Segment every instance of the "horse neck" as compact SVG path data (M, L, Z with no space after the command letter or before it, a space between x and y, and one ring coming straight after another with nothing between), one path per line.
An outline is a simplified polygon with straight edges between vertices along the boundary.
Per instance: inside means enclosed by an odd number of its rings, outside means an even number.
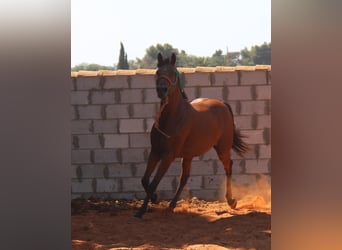
M161 115L161 119L174 119L174 117L178 117L177 116L182 114L181 110L183 110L187 102L183 98L179 89L177 88L173 94L173 95L169 97L168 103L165 108Z

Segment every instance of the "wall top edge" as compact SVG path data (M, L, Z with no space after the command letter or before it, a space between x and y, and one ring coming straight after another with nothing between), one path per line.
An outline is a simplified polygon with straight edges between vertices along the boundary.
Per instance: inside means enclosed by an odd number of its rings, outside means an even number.
M199 67L189 68L179 67L177 68L179 72L187 74L192 73L200 72L207 73L224 72L247 71L260 71L258 70L267 71L271 71L271 65L256 65L254 66L236 66L230 67L226 66L206 67ZM85 71L71 72L71 77L86 77L107 76L116 76L121 75L125 76L136 75L154 75L157 69L137 69L135 70L107 70L89 71Z

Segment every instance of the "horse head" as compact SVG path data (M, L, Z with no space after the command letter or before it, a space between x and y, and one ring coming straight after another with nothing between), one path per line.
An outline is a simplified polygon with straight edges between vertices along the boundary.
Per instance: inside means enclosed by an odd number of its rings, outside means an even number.
M164 100L169 96L173 94L175 91L178 85L179 79L179 74L175 66L176 58L176 56L173 52L170 58L163 59L163 57L160 52L159 54L158 52L158 61L156 75L156 88L158 97L163 101Z

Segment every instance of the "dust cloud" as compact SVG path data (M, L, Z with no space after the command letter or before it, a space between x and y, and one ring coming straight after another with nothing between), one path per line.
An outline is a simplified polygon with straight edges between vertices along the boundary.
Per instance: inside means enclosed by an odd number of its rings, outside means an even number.
M255 185L238 185L233 183L232 188L233 195L238 201L237 205L236 210L245 209L271 209L271 181L269 176L263 175L258 175Z

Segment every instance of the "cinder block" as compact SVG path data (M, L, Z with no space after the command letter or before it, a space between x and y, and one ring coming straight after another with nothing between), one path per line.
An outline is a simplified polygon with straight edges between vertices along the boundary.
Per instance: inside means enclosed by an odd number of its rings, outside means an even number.
M244 115L246 116L234 116L234 121L237 129L253 129L252 126L252 116L248 116Z
M127 89L129 88L128 81L128 76L124 75L117 75L115 76L106 76L105 78L104 89L118 89L122 88Z
M117 104L115 105L108 105L106 108L106 115L107 119L114 118L128 118L130 117L129 112L129 105L127 104Z
M193 73L186 73L184 74L185 78L185 84L187 87L196 86L209 86L211 85L210 80L210 73L200 72L197 72Z
M185 87L184 90L187 96L189 101L191 101L197 98L199 98L199 96L197 94L197 87Z
M77 105L88 104L88 98L89 92L87 91L72 91L70 94L71 99L70 102L73 105Z
M201 156L200 155L200 159L204 161L209 160L217 160L219 159L216 152L212 147L208 152Z
M131 164L127 164L123 163L125 164L112 164L108 165L107 170L108 168L108 176L109 178L114 177L131 177L133 176L132 171Z
M157 188L158 191L171 191L176 190L177 186L177 177L171 176L164 176L160 182Z
M235 101L229 101L228 103L230 106L233 112L234 116L234 117L240 114L240 107L239 109L240 104L239 103L241 102Z
M122 185L122 192L140 191L144 191L144 189L141 183L141 178L136 178L132 177L134 178L123 178Z
M241 71L241 85L260 85L267 84L266 72L261 70L257 70L255 71Z
M89 178L104 178L104 170L105 166L100 164L92 165L90 165L86 164L88 165L83 165L81 166L82 178L86 179Z
M167 173L164 175L171 176L178 176L176 177L180 176L182 169L181 171L182 167L181 169L181 163L178 161L173 161L170 165L168 171L167 169ZM146 164L145 168L147 166Z
M117 150L113 149L101 149L97 150L94 150L94 162L97 163L115 163L119 162Z
M217 99L222 100L223 98L223 87L201 87L201 97Z
M252 94L251 87L247 86L238 86L234 87L228 87L228 99L231 100L252 100Z
M128 148L130 149L122 149L121 154L122 152L122 162L127 163L140 163L145 162L145 157L144 155L145 149L136 148L134 149Z
M116 178L110 179L102 179L98 178L96 181L96 191L100 193L103 192L110 192L108 193L115 192L119 192L120 182L119 184L119 179L114 179Z
M90 150L72 150L71 155L71 161L73 164L82 163L91 163Z
M145 132L144 129L144 119L121 119L119 123L119 129L120 133L138 133Z
M239 186L255 186L257 182L256 181L256 175L248 175L244 174L246 175L232 175L232 179L234 187L233 185L233 191Z
M240 158L238 159L232 159L233 163L232 170L232 174L240 174L244 173L244 165L240 163L243 161L240 156ZM213 166L214 171L214 175L225 175L226 177L226 173L223 165L221 161L212 161L211 163Z
M131 87L132 89L137 88L155 88L156 81L155 80L155 75L132 75L131 78Z
M243 130L240 132L247 136L248 137L243 140L248 144L263 144L265 143L263 133L265 131L261 130Z
M237 160L233 160L232 172L233 176L235 174L243 174L245 171L244 164L242 164L243 160L241 159L235 159Z
M131 117L138 118L151 118L155 116L157 112L155 104L133 104L133 116Z
M219 189L225 187L225 183L226 177L225 175L207 175L209 176L204 176L204 188L207 189Z
M144 163L136 163L131 167L135 169L134 171L134 175L132 175L132 176L141 178L144 174L147 166L147 162L142 162Z
M95 120L94 123L94 132L97 133L116 133L118 130L118 121L116 120Z
M97 135L78 135L79 147L82 149L88 149L101 148L100 142L99 140L99 136Z
M271 116L269 115L261 115L257 116L257 129L271 128Z
M247 160L245 161L246 165L245 164L246 173L249 174L262 174L267 173L269 172L268 167L268 161L270 160L264 159L260 159L256 160Z
M265 111L266 106L265 105L265 101L241 101L241 110L240 114L243 115L252 115L254 114L261 115L265 114L266 109Z
M143 96L142 89L122 89L124 90L120 90L120 97L121 103L142 103L143 101Z
M133 148L150 147L151 147L150 139L150 135L148 133L144 133L142 134L129 134L129 146Z
M184 190L188 189L193 190L197 190L201 189L203 185L202 180L202 176L190 176L185 187L184 186ZM180 180L179 178L178 183Z
M71 121L71 134L88 134L92 132L90 130L91 122L90 120L73 120L75 121Z
M76 179L72 179L71 184L71 192L74 193L90 193L94 192L92 184L92 179L85 179L81 181L81 182Z
M91 76L87 77L77 77L76 80L76 84L77 90L85 90L96 89L100 89L100 77L98 76Z
M114 104L116 103L115 96L115 92L113 91L91 91L91 98L92 104Z
M259 158L271 158L271 144L267 145L260 145L259 148Z
M80 106L78 107L80 119L100 119L102 118L101 109L102 107L99 105L90 105L88 106Z
M104 134L104 147L107 148L126 148L130 145L128 143L129 141L129 136L126 134Z
M221 86L230 85L228 86L234 85L238 85L238 76L237 72L233 71L235 72L214 72L213 75L215 80L213 85L216 86Z
M270 100L271 98L271 87L270 85L267 85L263 86L256 86L257 99L260 100Z
M144 132L148 133L149 135L150 133L152 128L155 122L155 119L147 118L146 120L145 118L146 128Z
M152 89L145 89L144 92L144 103L159 103L160 101L160 100L157 95L156 89L154 88Z
M207 175L214 175L214 171L212 166L211 161L192 161L190 172L190 175L193 176L200 175L198 176Z

